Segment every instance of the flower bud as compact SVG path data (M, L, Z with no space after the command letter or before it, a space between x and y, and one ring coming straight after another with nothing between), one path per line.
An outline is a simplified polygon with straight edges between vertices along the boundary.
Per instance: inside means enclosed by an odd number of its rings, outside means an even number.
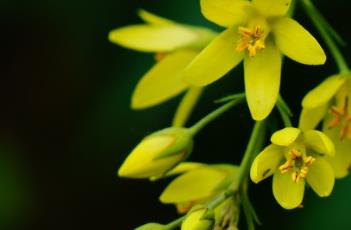
M208 209L204 207L194 207L192 211L188 214L186 218L183 222L181 228L181 230L210 230L214 227L215 219L213 211Z
M148 223L146 224L145 224L141 226L136 228L135 230L165 230L168 228L164 227L166 226L161 224L155 223Z
M127 158L119 169L118 174L120 177L139 178L160 177L166 173L180 162L186 159L189 155L192 149L193 141L191 132L185 128L171 127L156 132L146 137L138 144Z

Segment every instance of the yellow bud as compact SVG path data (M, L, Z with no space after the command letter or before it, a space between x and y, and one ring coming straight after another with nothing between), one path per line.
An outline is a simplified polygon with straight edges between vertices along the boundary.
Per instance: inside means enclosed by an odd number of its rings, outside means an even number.
M208 210L207 208L201 207L199 208L195 208L191 211L183 222L181 228L181 230L211 230L213 227L215 221L213 212Z
M192 142L193 144L192 136L189 130L185 128L179 128L174 127L168 128L156 132L144 138L134 149L129 155L120 168L117 174L121 177L138 178L160 177L166 173L189 155L192 149Z
M136 230L165 230L168 228L164 227L166 226L161 224L155 223L149 223L145 224L135 229Z

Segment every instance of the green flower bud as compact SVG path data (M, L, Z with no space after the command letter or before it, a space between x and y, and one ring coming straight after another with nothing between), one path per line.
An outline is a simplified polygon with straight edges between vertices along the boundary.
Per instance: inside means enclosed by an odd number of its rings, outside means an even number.
M183 222L181 228L181 230L210 230L213 228L215 221L214 213L213 211L206 208L204 207L198 206L193 208L189 213L186 218Z
M127 158L119 169L118 174L120 177L139 178L159 177L165 174L179 163L188 157L192 149L193 141L191 132L185 128L171 127L156 132L144 138L135 148Z
M164 225L157 223L149 223L145 224L141 226L136 228L135 230L166 230L166 229L165 225Z

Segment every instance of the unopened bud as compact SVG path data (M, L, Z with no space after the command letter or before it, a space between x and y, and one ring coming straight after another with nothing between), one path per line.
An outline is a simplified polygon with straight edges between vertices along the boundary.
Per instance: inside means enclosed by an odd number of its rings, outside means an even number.
M171 127L156 132L144 138L135 148L130 154L119 169L118 174L120 177L139 178L159 177L163 175L182 161L188 157L192 149L193 141L191 132L185 128Z
M135 229L133 230L165 230L168 228L164 227L166 226L161 224L155 223L148 223L143 225L139 227L138 227Z
M181 230L212 230L213 227L215 222L215 219L213 211L208 209L204 207L194 207L192 211L188 214L186 218L183 222L181 228Z

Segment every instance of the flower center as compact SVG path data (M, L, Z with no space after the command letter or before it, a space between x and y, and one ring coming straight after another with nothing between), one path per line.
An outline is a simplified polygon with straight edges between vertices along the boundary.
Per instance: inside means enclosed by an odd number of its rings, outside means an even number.
M290 172L292 177L292 180L296 183L297 183L302 179L303 179L307 176L309 169L311 165L315 160L316 159L311 156L307 156L303 154L298 150L293 148L288 154L288 158L284 164L279 167L279 169L281 173L285 173Z
M241 35L241 38L236 48L237 51L242 52L246 49L248 50L249 54L250 57L254 57L257 53L258 51L263 49L265 48L264 37L264 32L260 26L256 26L253 28L241 27L240 26L238 30Z
M351 116L348 112L348 97L345 97L343 105L339 106L332 106L329 112L333 115L333 119L329 122L328 127L329 129L334 128L340 125L341 129L339 135L341 140L345 138L346 137L350 139L351 139Z

